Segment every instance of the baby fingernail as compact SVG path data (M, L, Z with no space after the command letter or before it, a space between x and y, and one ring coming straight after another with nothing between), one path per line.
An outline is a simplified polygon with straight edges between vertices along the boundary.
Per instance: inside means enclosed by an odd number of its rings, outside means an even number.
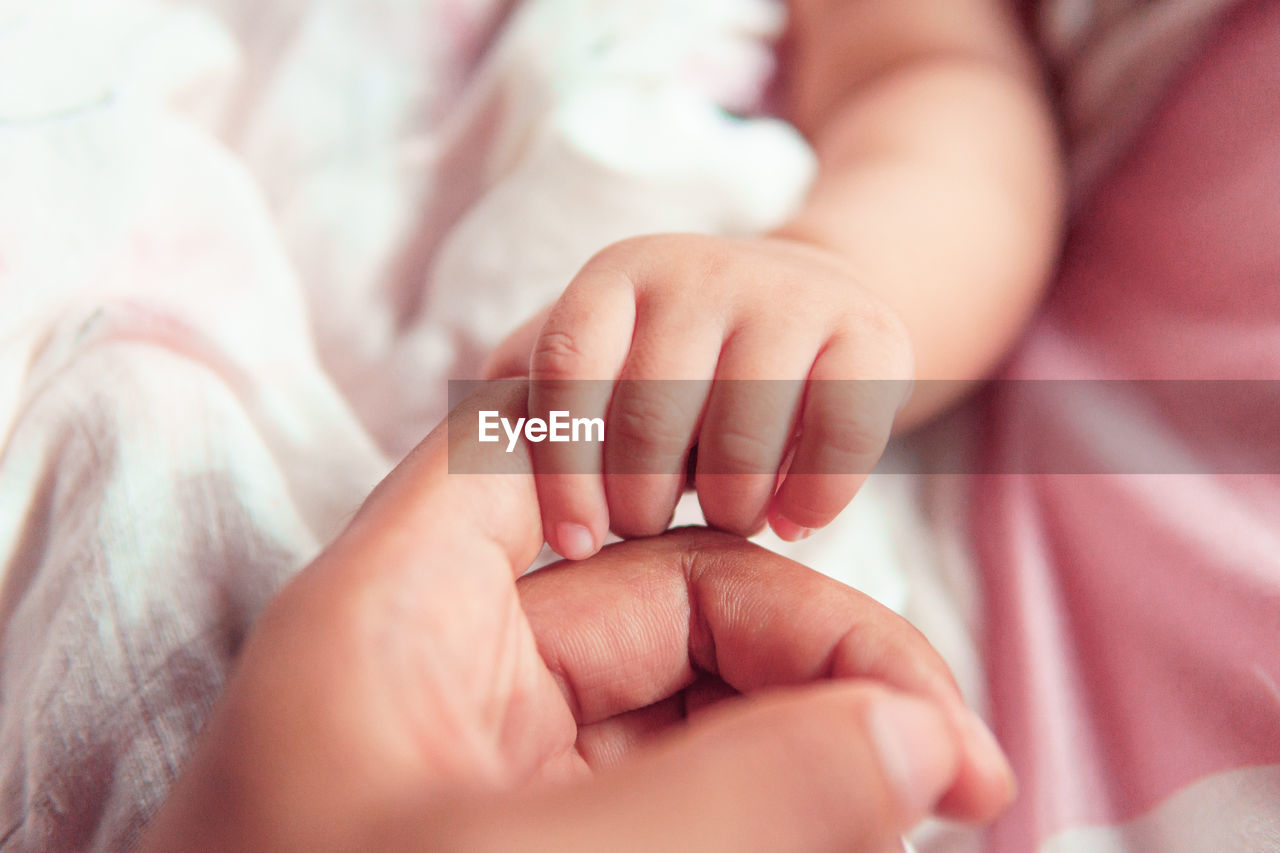
M781 516L775 516L771 524L776 534L784 540L792 542L808 538L815 531L811 528L803 527Z
M984 767L1003 777L1009 783L1011 792L1016 790L1016 779L1012 769L999 743L985 722L975 713L968 711L966 726L970 738L977 746L982 755L980 759Z
M594 538L589 530L583 525L566 522L561 522L556 529L557 533L558 551L562 557L572 560L580 560L591 556L595 551L595 545Z
M955 745L943 714L927 702L902 696L889 695L876 701L869 709L867 725L885 777L895 790L902 808L912 816L923 817L932 811L937 801L950 785L955 772L957 757Z

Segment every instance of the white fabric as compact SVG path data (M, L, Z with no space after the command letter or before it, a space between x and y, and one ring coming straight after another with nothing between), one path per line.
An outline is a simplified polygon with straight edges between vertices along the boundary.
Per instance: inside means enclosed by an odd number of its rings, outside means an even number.
M1280 849L1280 818L1274 817L1280 798L1280 764L1229 770L1208 777L1180 790L1140 817L1121 825L1091 827L1064 832L1041 845L1039 853L1126 853L1149 850L1164 853L1202 853L1206 851L1271 851Z
M768 0L672 1L531 0L514 9L494 0L223 0L200 5L127 0L0 2L0 589L0 846L9 851L128 847L175 777L251 622L274 591L324 545L393 462L445 413L447 378L473 376L486 349L558 292L588 255L621 236L666 229L748 234L777 224L798 202L814 169L810 152L796 133L778 121L732 119L722 108L750 110L770 69L768 42L782 21ZM903 590L884 537L858 535L881 528L873 500L847 527L804 544L800 556L899 603Z

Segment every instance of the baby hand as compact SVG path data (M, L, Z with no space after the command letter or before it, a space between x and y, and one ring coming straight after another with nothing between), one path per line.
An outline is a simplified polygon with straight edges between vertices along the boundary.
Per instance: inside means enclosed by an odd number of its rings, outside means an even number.
M606 248L583 267L536 332L534 321L505 344L497 356L499 374L516 358L528 357L531 417L547 418L553 410L605 421L605 444L531 444L546 541L563 556L580 560L598 551L609 527L624 538L653 535L665 530L685 483L690 451L696 445L696 490L708 524L743 535L757 532L767 521L783 539L796 540L829 523L847 505L883 451L912 377L912 353L905 327L890 308L862 287L844 260L819 248L780 239L735 239L690 235L660 235L630 239Z

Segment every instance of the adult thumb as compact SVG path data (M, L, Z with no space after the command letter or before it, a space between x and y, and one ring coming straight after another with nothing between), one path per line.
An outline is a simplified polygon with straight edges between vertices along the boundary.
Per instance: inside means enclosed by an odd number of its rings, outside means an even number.
M880 853L895 846L898 838L931 812L958 772L961 751L942 712L929 702L873 683L848 681L826 683L733 699L691 720L690 725L629 764L595 776L590 782L488 807L488 814L474 813L459 826L458 849L478 850L583 851L724 850L815 851L834 850Z

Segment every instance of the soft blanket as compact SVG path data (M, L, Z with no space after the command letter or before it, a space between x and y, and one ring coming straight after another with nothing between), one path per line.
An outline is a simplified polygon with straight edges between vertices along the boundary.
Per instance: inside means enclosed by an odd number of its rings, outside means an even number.
M329 539L391 465L446 413L447 379L474 377L488 348L558 293L587 257L614 240L655 230L753 234L779 223L801 199L813 172L812 153L790 126L757 114L783 10L767 0L697 3L607 0L401 0L162 3L141 0L0 2L0 746L0 848L47 850L128 847L175 777L249 627L267 599ZM858 536L855 524L792 553L900 605L902 584L884 536ZM878 530L876 501L861 523Z

